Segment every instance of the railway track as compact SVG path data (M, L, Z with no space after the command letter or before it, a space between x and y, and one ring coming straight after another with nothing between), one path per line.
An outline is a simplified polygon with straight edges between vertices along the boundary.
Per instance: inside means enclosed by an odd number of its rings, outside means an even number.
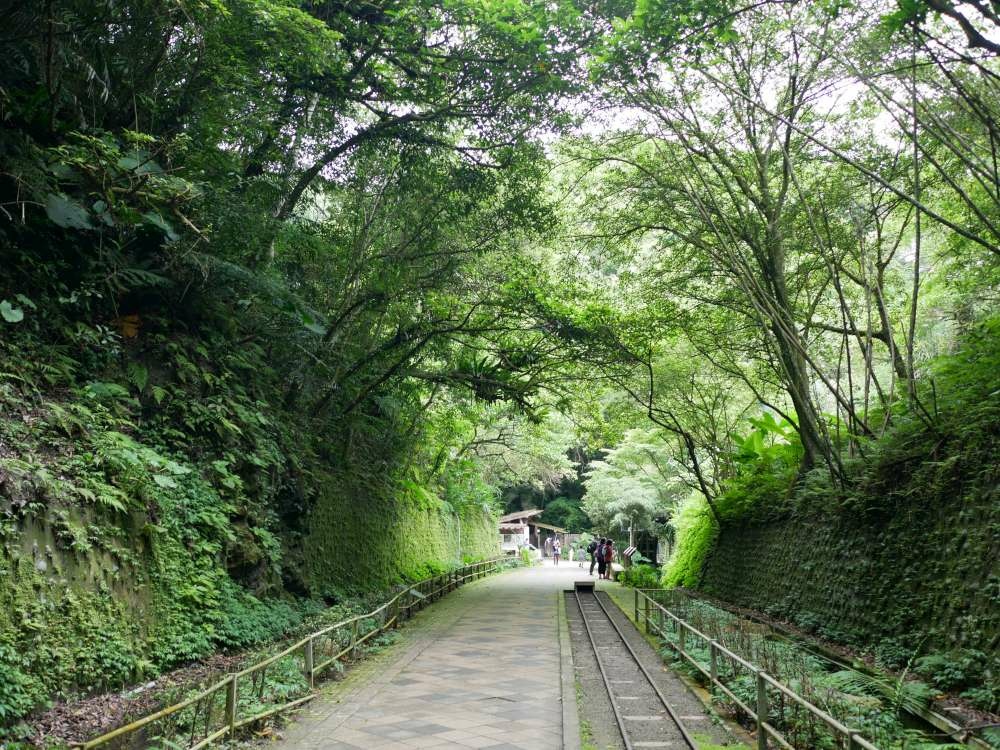
M689 748L694 750L698 747L675 711L656 684L603 604L592 589L577 589L572 594L575 601L612 707L619 731L626 750Z

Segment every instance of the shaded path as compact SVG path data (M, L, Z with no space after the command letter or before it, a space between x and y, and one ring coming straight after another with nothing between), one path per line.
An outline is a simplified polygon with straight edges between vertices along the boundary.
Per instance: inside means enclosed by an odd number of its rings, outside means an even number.
M558 591L571 586L573 580L586 574L578 566L564 563L560 566L525 569L487 578L459 589L423 612L403 628L400 642L351 672L345 681L331 684L283 733L283 739L271 746L289 750L350 750L365 748L412 750L422 748L492 748L496 750L557 750L564 745L561 688L562 674L567 671L572 689L572 671L561 666ZM576 726L568 727L567 745L575 746ZM575 704L569 723L575 724Z

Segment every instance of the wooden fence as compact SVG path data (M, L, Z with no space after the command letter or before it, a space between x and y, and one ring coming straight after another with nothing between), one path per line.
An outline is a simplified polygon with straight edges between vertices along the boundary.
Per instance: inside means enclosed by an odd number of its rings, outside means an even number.
M399 626L400 622L464 583L497 571L506 557L487 561L474 563L411 585L371 612L344 620L309 635L269 658L228 676L194 695L138 720L76 746L82 750L89 750L115 742L116 747L130 748L137 740L145 748L160 743L162 747L197 750L225 737L232 737L240 728L302 704L315 697L316 677L349 656L356 657L362 645L378 635ZM290 669L300 672L305 682L305 695L272 690L265 704L265 690L269 669L279 674ZM169 732L156 732L156 725L170 717L175 719Z
M634 591L634 618L637 625L645 625L646 633L657 633L665 643L706 678L711 686L718 689L756 723L758 750L767 750L771 743L785 750L796 750L782 732L768 721L773 697L798 707L826 726L837 742L837 747L847 750L880 750L875 745L863 738L857 730L848 727L826 712L811 703L764 671L758 668L692 626L649 595L661 590L635 590ZM724 660L732 673L740 673L755 680L756 694L753 707L741 699L720 678L720 664ZM708 669L688 652L687 647L695 643L708 650L710 662ZM667 626L673 629L676 643L667 638Z

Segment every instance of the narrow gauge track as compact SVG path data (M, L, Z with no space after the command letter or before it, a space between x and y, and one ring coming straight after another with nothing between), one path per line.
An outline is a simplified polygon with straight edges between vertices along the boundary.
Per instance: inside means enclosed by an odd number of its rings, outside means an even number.
M646 669L605 607L595 593L576 590L574 594L577 606L612 706L620 734L627 750L641 750L645 748L687 748L697 750L697 745Z

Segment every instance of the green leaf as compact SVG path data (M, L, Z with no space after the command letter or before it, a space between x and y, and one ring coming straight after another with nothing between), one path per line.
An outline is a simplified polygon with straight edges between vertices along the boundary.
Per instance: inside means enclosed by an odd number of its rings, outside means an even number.
M23 294L19 293L15 295L15 299L25 306L33 310L37 310L37 307L34 302Z
M127 369L130 380L140 392L144 390L148 380L148 369L140 364L133 362L129 364Z
M153 474L152 477L155 484L162 488L168 489L177 488L177 483L170 477L159 474Z
M221 459L219 460L215 460L211 462L212 467L221 474L225 475L229 475L229 461Z
M170 473L177 476L191 473L191 469L180 464L172 460L168 460L163 467Z
M60 227L78 229L93 229L90 218L85 208L61 193L52 193L47 197L45 209L48 218Z
M98 381L94 381L84 386L90 395L97 398L124 398L128 397L129 393L128 389L116 383Z
M0 301L0 315L7 323L18 323L22 321L24 317L24 314L22 309L13 306L7 299Z
M309 331L321 336L326 334L327 329L308 313L303 311L299 311L302 324Z
M147 212L142 215L147 223L161 230L170 242L178 240L179 236L176 232L171 224L158 213L154 212Z
M136 174L163 174L163 168L155 161L148 159L137 165Z
M74 487L73 489L78 496L86 500L93 502L97 502L97 497L95 493L91 490L87 488L81 487Z

